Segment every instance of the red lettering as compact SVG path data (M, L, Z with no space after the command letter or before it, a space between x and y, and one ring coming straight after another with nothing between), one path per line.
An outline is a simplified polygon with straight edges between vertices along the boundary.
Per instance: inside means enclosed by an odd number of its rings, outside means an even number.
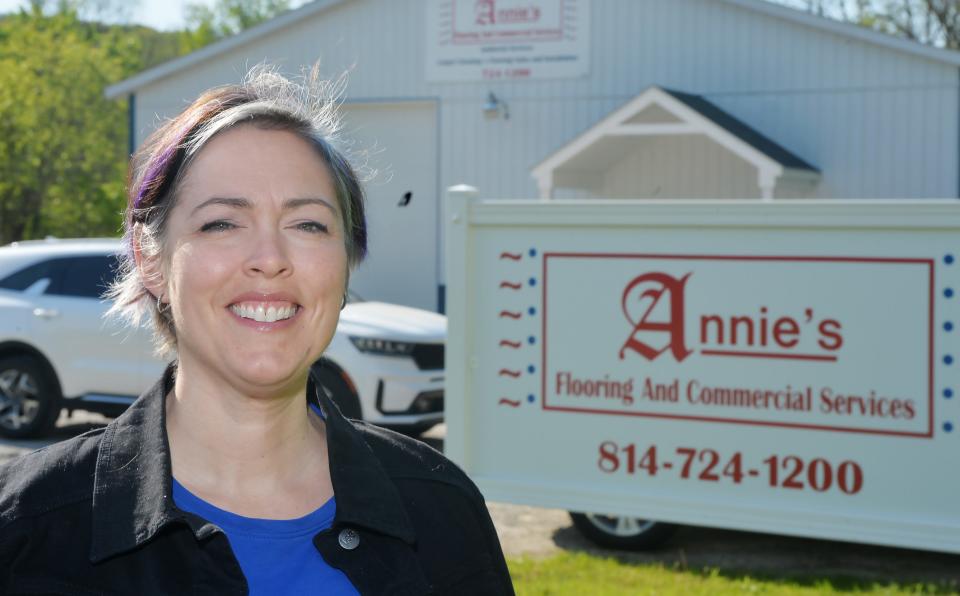
M804 488L803 483L798 479L802 473L803 469L803 462L798 456L789 455L783 461L783 467L788 468L792 463L793 467L781 486L787 488L800 490Z
M750 346L754 345L754 327L753 320L747 316L734 316L730 318L731 326L731 343L735 345L739 344L737 330L741 323L746 324L747 332L747 338L746 343Z
M776 343L782 347L789 348L796 346L799 342L796 335L799 335L799 326L795 320L789 317L782 317L775 322L773 330L773 338Z
M619 459L617 453L618 449L616 444L611 441L605 441L599 445L599 457L597 463L598 468L604 472L609 473L616 472L620 465Z
M901 418L901 412L904 404L899 400L892 400L890 409L890 413L891 417L896 418Z
M699 456L699 461L703 463L706 458L707 462L706 468L702 470L698 478L701 480L710 481L714 482L719 481L719 475L712 470L719 464L719 455L714 449L705 449L700 451Z
M704 344L709 343L708 334L708 323L714 323L716 331L716 344L724 344L724 332L723 319L718 315L706 315L701 316L700 327L700 342Z
M904 419L911 420L917 415L913 400L878 396L875 391L871 390L868 396L848 395L835 394L830 388L826 387L820 391L820 411L826 414L835 414L843 416L862 416L866 417Z
M822 337L818 342L821 348L828 350L837 350L843 345L843 339L840 333L842 327L838 321L831 319L827 319L820 322L818 330Z
M692 353L685 345L684 320L684 292L686 281L691 277L689 273L678 279L664 273L652 272L635 277L625 288L622 297L622 311L633 328L631 334L621 348L619 354L620 360L624 359L628 350L636 352L645 358L652 361L669 348L678 362L683 360ZM644 290L639 295L640 300L649 299L650 303L643 315L636 322L632 319L628 306L628 299L632 290L642 283L654 283L656 287ZM669 294L669 320L665 322L654 322L649 320L650 315L665 294ZM640 332L654 332L667 333L669 338L662 348L657 349L637 338Z

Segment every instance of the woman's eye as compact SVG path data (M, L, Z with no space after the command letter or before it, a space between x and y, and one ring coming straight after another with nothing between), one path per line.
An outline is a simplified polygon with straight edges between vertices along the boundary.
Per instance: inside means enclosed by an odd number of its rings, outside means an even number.
M299 229L313 233L324 233L328 232L328 228L325 224L315 221L304 221L296 224Z
M217 220L204 224L199 231L204 232L211 232L209 231L218 232L225 231L234 227L235 225L225 220Z

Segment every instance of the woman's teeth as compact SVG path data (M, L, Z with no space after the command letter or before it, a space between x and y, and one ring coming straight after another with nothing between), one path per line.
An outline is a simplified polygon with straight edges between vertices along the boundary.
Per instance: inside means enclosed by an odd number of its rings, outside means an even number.
M231 310L240 317L253 320L259 322L266 322L271 323L280 320L288 319L296 313L298 307L294 305L279 308L272 306L265 308L264 305L230 305Z

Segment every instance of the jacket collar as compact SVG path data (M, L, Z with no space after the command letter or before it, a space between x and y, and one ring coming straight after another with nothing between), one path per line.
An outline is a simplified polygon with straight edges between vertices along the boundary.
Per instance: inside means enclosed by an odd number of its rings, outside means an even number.
M178 510L173 501L170 453L165 420L165 398L174 386L176 363L171 363L159 381L105 429L100 446L95 470L92 513L93 528L90 560L95 563L135 548L150 540L164 527L172 523L186 523L199 540L219 530L197 516ZM311 373L307 386L307 395L319 404L325 417L331 477L338 509L333 523L361 526L414 544L415 534L398 491L370 447L356 428L345 419L323 390L318 390Z

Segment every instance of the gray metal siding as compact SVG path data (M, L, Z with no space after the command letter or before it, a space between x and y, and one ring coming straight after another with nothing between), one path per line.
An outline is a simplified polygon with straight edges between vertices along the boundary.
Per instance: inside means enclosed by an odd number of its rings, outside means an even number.
M956 67L711 0L593 0L591 11L591 73L584 78L510 82L428 83L424 81L425 7L412 0L353 0L270 36L252 42L241 51L203 63L138 91L138 140L154 126L154 113L170 115L203 88L236 79L245 67L265 59L293 70L322 56L325 71L331 75L352 67L347 101L440 98L440 187L465 182L479 186L484 196L515 197L537 196L529 168L652 84L700 94L822 170L822 179L816 193L823 197L952 197L958 195L958 89L960 81ZM489 90L509 104L510 120L489 120L480 111Z

